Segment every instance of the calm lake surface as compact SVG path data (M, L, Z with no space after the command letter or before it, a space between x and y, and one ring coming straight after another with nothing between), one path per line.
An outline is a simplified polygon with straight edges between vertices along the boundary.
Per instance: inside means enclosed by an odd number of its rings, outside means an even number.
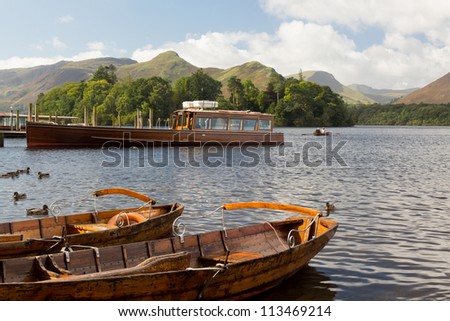
M192 148L173 149L169 148L125 149L125 151L92 149L70 150L27 150L25 139L5 139L5 147L0 148L0 174L30 167L32 173L20 175L17 179L0 178L0 221L22 220L26 218L26 209L51 204L60 206L64 215L88 210L136 205L135 201L118 196L95 199L90 194L97 189L120 187L133 189L155 198L159 203L178 202L185 204L184 221L189 233L221 228L221 217L217 215L202 217L223 203L243 201L269 201L290 203L323 210L326 201L334 202L338 210L330 216L340 223L337 233L325 249L310 262L309 266L279 287L256 298L260 300L450 300L450 127L355 127L333 129L333 137L313 137L311 128L278 128L285 133L286 146L282 148L231 148L224 150ZM250 214L235 212L224 213L227 227L279 219L290 215L282 213L265 213L257 211ZM11 196L15 191L27 194L27 198L14 203ZM37 179L37 171L50 172L50 178Z

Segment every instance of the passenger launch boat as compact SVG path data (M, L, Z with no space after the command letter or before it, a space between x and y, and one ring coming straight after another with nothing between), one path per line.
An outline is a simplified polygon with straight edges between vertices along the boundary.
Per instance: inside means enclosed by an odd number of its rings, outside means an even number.
M105 247L31 257L0 260L0 300L197 300L245 299L269 289L296 273L324 248L337 231L338 223L322 216L322 212L294 205L262 202L224 204L220 207L221 211L259 209L264 211L275 210L294 212L297 216L278 221L269 222L228 229L224 227L220 230L189 235L184 235L185 228L178 221L174 222L175 237Z
M43 217L19 221L0 223L0 258L7 258L48 253L57 253L64 249L70 250L82 248L84 246L93 246L98 247L159 238L171 235L172 224L182 213L184 209L183 205L176 203L161 205L154 205L155 201L149 197L131 190L116 188L97 191L93 193L95 197L111 194L121 194L139 199L145 202L143 206L132 208L128 208L64 215L50 214Z
M162 145L177 146L200 146L206 144L220 145L241 144L279 145L284 143L283 133L277 133L273 131L274 119L273 115L259 112L226 110L215 110L218 106L217 102L211 101L183 102L183 109L172 112L169 128L142 128L99 126L66 125L38 122L27 122L26 129L27 145L28 149L49 148L88 148L133 146L140 147L150 147Z

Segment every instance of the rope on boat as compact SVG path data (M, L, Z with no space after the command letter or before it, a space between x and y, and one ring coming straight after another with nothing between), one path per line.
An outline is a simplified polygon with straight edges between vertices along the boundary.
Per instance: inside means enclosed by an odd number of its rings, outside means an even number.
M174 235L180 237L180 242L184 244L184 235L186 231L186 227L185 224L180 221L181 217L181 216L175 219L172 225L172 230ZM210 216L214 214L220 210L222 210L222 215L221 219L222 223L222 228L226 238L227 236L227 231L225 225L224 210L224 206L219 206L219 207L209 213L208 213L204 215L196 217L199 218L204 218Z
M227 254L224 263L217 263L215 267L195 268L188 268L188 270L202 270L209 271L207 270L213 271L217 271L211 276L213 277L209 278L197 296L197 299L200 300L203 298L203 294L204 292L209 286L214 278L221 273L225 272L228 268L228 260L230 252L231 251L227 251Z

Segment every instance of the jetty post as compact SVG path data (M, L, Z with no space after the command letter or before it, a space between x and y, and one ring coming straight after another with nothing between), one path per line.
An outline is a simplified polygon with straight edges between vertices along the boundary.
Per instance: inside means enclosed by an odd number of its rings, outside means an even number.
M18 131L20 130L20 121L19 123L20 117L20 111L18 110L16 110L16 117L15 130Z
M0 147L4 147L4 133L2 132L0 132Z
M152 128L153 126L153 110L151 107L149 110L148 128Z
M32 121L32 115L33 105L34 104L30 103L29 102L28 109L27 121Z

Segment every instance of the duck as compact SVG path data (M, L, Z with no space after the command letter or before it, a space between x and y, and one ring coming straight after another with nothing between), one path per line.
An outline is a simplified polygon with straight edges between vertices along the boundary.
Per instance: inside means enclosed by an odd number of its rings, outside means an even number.
M328 215L330 214L328 213L334 212L336 209L336 205L335 207L334 203L326 202L325 207L325 209Z
M38 172L38 178L40 179L45 177L49 177L51 175L48 173Z
M13 178L18 176L19 175L17 171L13 172L8 172L4 174L1 175L2 178Z
M24 173L29 174L30 172L30 167L25 168L27 169L23 169L17 170L17 173L21 174Z
M49 210L48 206L44 204L42 208L42 209L37 208L27 209L26 211L28 216L37 215L35 216L39 215L42 216L47 215L49 214Z
M17 193L19 192L14 192L13 197L14 201L17 201L21 199L25 199L27 196L27 195L23 193L24 194Z

